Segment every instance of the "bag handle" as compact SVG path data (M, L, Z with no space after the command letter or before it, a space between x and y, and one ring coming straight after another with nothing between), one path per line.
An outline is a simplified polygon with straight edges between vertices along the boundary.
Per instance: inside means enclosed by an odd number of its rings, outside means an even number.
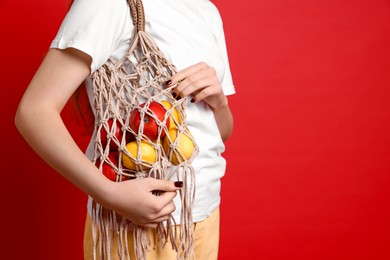
M132 17L134 27L136 28L137 32L141 31L145 31L145 18L144 9L143 5L142 0L128 0L129 6L130 4L130 9Z

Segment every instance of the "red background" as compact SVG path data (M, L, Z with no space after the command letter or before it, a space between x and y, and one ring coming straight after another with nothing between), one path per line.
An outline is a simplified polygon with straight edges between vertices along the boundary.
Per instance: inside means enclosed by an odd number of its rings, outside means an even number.
M237 94L229 99L235 118L234 134L227 143L228 171L223 181L222 202L220 259L355 259L390 259L390 209L389 205L390 161L390 2L386 0L369 1L359 0L294 0L229 1L215 0L224 20L226 37ZM52 1L32 0L20 1L2 0L0 4L2 99L0 103L2 147L1 166L1 255L12 255L11 259L82 259L82 238L86 207L86 196L44 164L26 145L14 128L13 117L20 98L43 57L60 24L68 5L68 0ZM81 147L85 147L86 139L80 133L80 128L73 122L72 114L66 109L64 118Z

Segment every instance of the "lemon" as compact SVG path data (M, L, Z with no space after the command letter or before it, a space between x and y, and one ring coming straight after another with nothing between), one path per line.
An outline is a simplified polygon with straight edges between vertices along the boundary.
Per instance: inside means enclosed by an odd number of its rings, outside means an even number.
M138 164L141 169L149 168L153 165L152 164L156 162L156 150L148 143L144 141L140 142L140 155L141 163ZM131 158L125 153L123 153L122 160L122 162L123 166L131 170L137 170L136 164L136 159L138 155L138 145L136 141L135 141L128 143L126 146L126 150L131 154L132 158Z
M194 150L194 144L191 139L187 134L182 132L179 137L178 136L178 130L175 128L169 130L167 135L164 139L163 143L163 147L172 164L176 165L187 160L191 157ZM174 143L175 143L177 138L178 138L179 138L177 142L177 147L171 148L170 145Z
M179 113L177 109L175 108L172 110L171 111L170 120L169 129L176 128L176 124L180 124L181 122L181 118ZM172 107L173 106L171 103L166 100L162 100L161 103L168 112Z

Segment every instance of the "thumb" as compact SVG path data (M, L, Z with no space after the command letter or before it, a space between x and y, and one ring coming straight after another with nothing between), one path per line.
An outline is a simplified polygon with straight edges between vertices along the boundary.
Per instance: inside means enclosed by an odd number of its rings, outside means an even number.
M183 182L181 181L175 181L175 182L167 180L162 180L153 178L149 178L149 184L152 190L165 191L176 191L182 188L183 186Z

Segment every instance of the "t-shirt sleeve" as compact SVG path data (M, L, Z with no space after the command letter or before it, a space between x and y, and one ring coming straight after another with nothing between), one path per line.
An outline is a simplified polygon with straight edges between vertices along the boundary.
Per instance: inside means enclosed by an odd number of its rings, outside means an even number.
M225 95L231 95L236 93L235 88L233 82L228 55L227 47L226 43L224 30L222 18L217 8L215 6L216 16L215 22L216 30L216 39L222 54L225 65L225 70L221 84Z
M67 48L75 48L87 54L92 57L91 69L91 73L96 70L108 60L122 40L124 34L129 32L129 29L132 25L129 7L127 1L119 0L75 0L69 11L64 19L58 32L51 44L50 48L66 49Z
M230 67L225 39L225 36L223 31L222 29L222 34L220 38L219 43L221 49L223 53L223 57L225 62L225 71L221 85L222 85L225 95L230 95L235 94L235 88L234 86L231 72Z

